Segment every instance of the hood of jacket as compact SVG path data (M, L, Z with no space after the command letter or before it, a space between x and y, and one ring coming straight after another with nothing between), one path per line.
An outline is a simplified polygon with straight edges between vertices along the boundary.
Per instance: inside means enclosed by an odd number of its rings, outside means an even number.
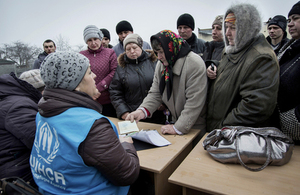
M28 97L37 103L39 103L38 102L42 96L41 93L30 84L25 81L22 80L17 78L13 72L9 73L11 74L5 74L1 76L0 77L0 99L2 99L8 96L14 95L19 96L24 96Z
M149 58L150 61L155 62L157 60L157 56L155 54L153 50L145 49L147 50L143 50L142 54L136 59L129 59L125 53L125 52L121 54L120 55L118 58L118 65L122 67L124 67L128 64L138 64L143 61L147 60Z
M235 45L233 46L229 45L228 38L227 40L226 33L225 22L223 22L223 30L225 46L225 52L228 53L234 53L238 52L246 46L248 45L248 44L251 40L259 35L262 25L261 18L259 13L256 7L250 4L243 3L241 4L237 4L233 5L227 10L225 14L225 18L229 13L233 13L235 15L236 19L235 26L236 24L236 30Z

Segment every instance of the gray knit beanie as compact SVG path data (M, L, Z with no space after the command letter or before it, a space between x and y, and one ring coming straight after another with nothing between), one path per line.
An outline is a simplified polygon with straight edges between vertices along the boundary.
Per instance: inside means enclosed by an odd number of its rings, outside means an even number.
M141 37L137 34L128 34L124 40L123 43L123 47L125 51L127 49L125 49L127 44L132 43L133 43L137 44L142 50L143 46L143 41Z
M90 64L88 59L83 55L79 53L72 52L68 52L64 51L65 52L57 52L49 54L44 60L41 65L40 70L41 76L45 84L46 88L55 88L66 89L72 91L77 87L82 80Z
M85 43L87 43L88 39L93 38L99 38L100 40L101 41L103 37L104 37L102 32L101 32L99 28L98 28L94 25L89 25L84 29L83 34Z
M216 24L217 25L221 26L222 29L223 17L222 15L218 15L215 19L212 24L212 26Z
M37 89L45 86L45 85L42 79L40 74L40 70L38 69L31 69L33 70L29 70L22 73L19 78L20 79L25 81L32 85L33 87Z

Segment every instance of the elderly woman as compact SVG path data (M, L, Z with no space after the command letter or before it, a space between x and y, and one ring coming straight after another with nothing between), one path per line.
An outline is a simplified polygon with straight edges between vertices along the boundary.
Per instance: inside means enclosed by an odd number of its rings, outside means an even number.
M118 119L119 118L125 119L129 113L136 110L142 102L147 95L153 81L153 77L157 61L157 57L152 50L148 50L144 51L142 48L143 44L143 40L139 35L135 34L130 34L124 39L123 44L125 52L118 57L118 66L115 74L110 86L110 93L111 101L116 110ZM162 110L156 110L151 118L145 119L146 122L149 122L163 124L165 123L165 117Z
M138 109L127 116L125 120L137 121L151 116L159 105L163 103L168 107L172 115L172 119L176 124L163 125L161 128L163 134L187 134L191 128L197 129L201 129L201 132L205 132L205 103L207 91L207 85L206 68L204 63L200 56L191 51L191 49L187 42L173 32L168 30L164 30L151 37L151 44L154 51L157 55L159 61L156 67L152 86L148 94Z
M84 30L83 34L84 40L89 49L79 52L88 58L90 62L91 69L97 76L95 80L97 88L102 95L96 100L103 106L102 114L106 116L115 117L116 113L114 108L111 103L110 96L108 89L117 67L117 57L115 53L112 49L106 48L102 46L103 33L96 26L92 25L88 25Z
M239 126L249 126L253 127L270 126L269 119L276 106L277 93L279 84L279 66L275 54L263 35L259 33L261 29L261 19L258 11L253 5L242 3L244 4L237 4L232 6L226 11L223 30L225 37L225 50L218 68L213 71L208 68L208 76L213 79L209 93L208 102L207 131L221 128L226 125Z
M108 119L101 114L102 106L93 100L98 99L99 93L95 84L95 74L91 71L88 58L80 54L69 52L57 52L47 56L40 67L41 75L46 87L41 100L38 105L39 111L36 118L36 122L37 128L33 147L30 158L30 164L34 179L43 194L127 194L129 189L129 185L135 181L139 174L139 159L130 137L118 137L118 133L114 124Z

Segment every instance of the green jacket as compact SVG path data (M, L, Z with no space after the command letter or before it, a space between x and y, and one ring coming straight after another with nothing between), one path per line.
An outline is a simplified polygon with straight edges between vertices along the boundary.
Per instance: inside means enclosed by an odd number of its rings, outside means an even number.
M261 34L255 37L247 46L235 53L224 53L217 71L217 77L212 83L209 94L207 120L207 131L211 131L218 128L228 125L235 125L256 127L261 126L265 126L267 121L275 108L279 83L279 66L275 54L263 35Z

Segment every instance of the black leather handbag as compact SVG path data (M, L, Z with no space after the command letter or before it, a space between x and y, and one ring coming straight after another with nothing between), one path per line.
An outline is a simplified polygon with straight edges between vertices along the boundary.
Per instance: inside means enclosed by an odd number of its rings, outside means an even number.
M249 170L254 171L259 171L263 170L266 166L271 165L283 165L289 162L291 158L293 150L294 145L293 140L284 134L278 129L274 127L255 128L240 126L228 126L221 129L216 129L209 133L203 142L203 146L206 151L211 155L213 159L223 163L239 163ZM251 168L245 164L258 164L263 166L257 168Z

